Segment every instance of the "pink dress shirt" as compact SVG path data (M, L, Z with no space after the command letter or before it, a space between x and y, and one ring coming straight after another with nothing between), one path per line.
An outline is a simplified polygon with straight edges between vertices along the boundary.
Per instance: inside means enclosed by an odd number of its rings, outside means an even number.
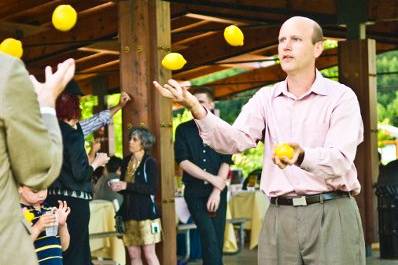
M360 193L360 184L357 178L357 173L354 163L357 147L363 140L363 124L358 101L354 92L349 87L334 81L325 78L316 70L316 78L310 90L303 97L297 98L287 90L287 84L286 80L276 84L271 88L266 87L259 90L242 109L240 114L232 126L209 112L202 120L195 120L199 128L200 134L205 143L209 145L218 152L230 154L244 151L249 148L255 147L258 141L263 140L265 144L263 162L263 169L260 187L268 197L306 195L338 190L345 191L351 191L355 194ZM294 165L281 169L272 162L272 152L274 144L281 142L298 143L305 151L304 159L300 167Z

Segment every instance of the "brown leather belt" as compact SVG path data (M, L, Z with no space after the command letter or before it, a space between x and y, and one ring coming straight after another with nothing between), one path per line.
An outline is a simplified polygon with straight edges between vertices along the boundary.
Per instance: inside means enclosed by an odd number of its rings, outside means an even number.
M312 204L318 203L322 203L326 201L332 200L340 198L350 197L351 193L350 192L338 191L333 191L335 192L330 192L312 195L303 196L290 198L280 196L278 197L272 197L270 200L271 204L278 205L303 206L306 206Z

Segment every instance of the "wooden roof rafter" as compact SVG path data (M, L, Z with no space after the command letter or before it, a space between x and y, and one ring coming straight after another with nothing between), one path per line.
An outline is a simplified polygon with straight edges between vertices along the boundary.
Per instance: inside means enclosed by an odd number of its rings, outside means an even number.
M343 39L346 35L345 27L337 24L337 0L308 1L304 0L236 0L165 0L171 3L171 26L172 50L182 53L188 62L182 70L172 72L175 78L187 80L232 67L246 67L246 69L255 69L262 66L256 61L272 59L276 52L276 47L280 24L287 18L293 15L304 15L315 19L323 26L325 36ZM40 73L44 65L55 65L69 56L77 59L78 77L82 83L97 75L105 75L110 85L118 86L117 80L119 72L115 63L120 53L120 43L118 39L118 28L115 22L118 18L117 1L105 0L43 0L27 1L3 0L0 4L0 37L22 37L25 53L23 59L31 71ZM394 45L398 44L398 36L392 33L398 32L398 7L394 4L396 0L369 0L368 9L369 21L375 24L367 26L367 34L378 41ZM69 32L63 33L55 31L51 25L51 13L56 6L64 3L72 4L79 13L78 26ZM245 35L245 45L241 47L228 47L223 38L223 29L230 24L239 24Z

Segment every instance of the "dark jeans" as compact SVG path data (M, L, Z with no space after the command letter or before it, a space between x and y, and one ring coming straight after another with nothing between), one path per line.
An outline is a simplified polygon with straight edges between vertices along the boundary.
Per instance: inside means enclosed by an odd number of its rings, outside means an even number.
M53 195L48 195L46 202L49 206L54 206L58 207L58 200L66 201L71 210L67 220L68 229L70 234L70 244L63 257L63 265L91 265L91 256L89 242L89 233L88 229L90 217L89 201L87 200L80 199L67 196Z
M219 207L214 217L209 216L206 205L209 197L190 197L190 194L185 194L184 196L189 210L196 225L197 225L200 235L203 261L203 265L223 265L222 256L223 258L223 252L224 234L226 218L226 188L221 194Z

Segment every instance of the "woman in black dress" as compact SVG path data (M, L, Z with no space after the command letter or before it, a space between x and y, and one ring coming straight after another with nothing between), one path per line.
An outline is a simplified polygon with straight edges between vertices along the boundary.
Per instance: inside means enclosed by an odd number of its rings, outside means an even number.
M90 215L89 202L92 198L92 185L91 180L93 172L96 168L103 166L108 162L109 158L106 153L97 153L97 156L90 162L87 156L84 144L85 142L85 136L108 124L112 121L112 116L119 110L124 107L130 98L127 94L123 92L120 99L119 104L110 109L101 112L84 121L79 121L81 115L80 104L80 98L81 92L77 83L72 80L66 87L64 92L57 98L56 105L57 116L62 136L63 146L63 163L59 176L48 189L48 196L45 202L50 206L57 206L59 201L66 201L71 210L67 223L70 234L70 243L69 247L63 256L64 265L88 265L92 264L89 242L89 225Z
M121 181L111 184L112 190L122 193L124 198L119 214L123 217L126 229L123 239L128 251L132 265L138 264L142 264L141 255L142 250L148 265L159 265L159 261L156 254L155 248L155 244L161 241L161 228L160 217L156 206L154 197L156 193L158 180L158 169L157 164L154 158L148 154L149 149L153 146L155 139L153 135L146 128L140 127L133 127L129 133L129 151L132 153L126 157L123 162L122 167Z

